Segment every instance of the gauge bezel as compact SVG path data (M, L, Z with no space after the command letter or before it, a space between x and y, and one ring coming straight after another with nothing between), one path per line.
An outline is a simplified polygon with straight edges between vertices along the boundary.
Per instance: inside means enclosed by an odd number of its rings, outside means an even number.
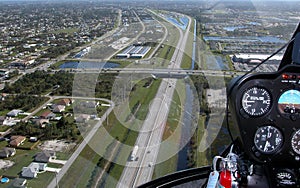
M293 151L294 152L299 155L300 155L300 148L297 152L297 149L294 148L293 141L294 137L298 134L299 138L300 136L300 129L298 129L298 130L294 132L291 138L291 142L290 140L291 144L291 147Z
M288 119L292 119L291 118L292 115L295 119L299 119L300 117L300 113L288 113L282 112L282 111L279 106L279 101L283 94L287 93L286 92L294 90L300 92L299 90L294 88L295 89L287 89L279 93L277 100L277 108L278 114L279 114L283 117Z
M273 125L265 125L260 127L255 131L253 139L253 142L255 147L260 153L268 155L273 154L277 152L281 149L284 144L284 134L282 134L282 131L278 128ZM269 151L265 151L258 146L256 140L257 140L256 138L258 134L258 131L265 128L267 128L270 127L275 130L277 130L277 133L279 133L281 140L279 144L275 146L275 148L273 150Z
M267 89L265 87L257 86L253 86L249 87L245 90L244 91L241 96L240 102L242 110L249 116L252 117L260 117L266 114L271 110L273 101L272 98L271 92ZM262 90L267 93L268 99L270 101L267 105L263 110L263 112L256 113L252 113L248 110L246 110L246 108L244 104L245 96L248 92L254 89L255 88L259 89L257 90Z

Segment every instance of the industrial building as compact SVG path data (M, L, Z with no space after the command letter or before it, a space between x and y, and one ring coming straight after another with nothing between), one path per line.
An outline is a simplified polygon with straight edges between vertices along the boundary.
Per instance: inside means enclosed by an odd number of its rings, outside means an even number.
M236 55L232 55L231 58L234 63L239 63L256 64L261 63L261 62L266 59L271 55L267 54L234 54ZM270 60L266 63L271 64L278 64L281 60L283 57L283 55L276 55L269 59Z
M130 46L124 50L115 57L120 58L144 58L146 55L151 49L151 47L147 46Z

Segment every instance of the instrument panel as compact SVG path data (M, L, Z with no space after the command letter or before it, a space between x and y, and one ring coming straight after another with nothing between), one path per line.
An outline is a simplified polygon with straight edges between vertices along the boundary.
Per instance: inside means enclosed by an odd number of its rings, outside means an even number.
M257 73L238 78L231 82L227 90L229 99L230 110L234 121L237 126L239 133L239 137L248 156L257 162L270 163L282 162L282 159L289 164L299 166L300 158L300 65L289 65L279 71L274 73Z

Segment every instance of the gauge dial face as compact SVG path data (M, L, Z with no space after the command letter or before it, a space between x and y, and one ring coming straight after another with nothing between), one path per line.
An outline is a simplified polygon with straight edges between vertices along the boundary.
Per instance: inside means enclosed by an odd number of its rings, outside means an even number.
M294 152L300 155L300 128L299 130L295 132L291 140L291 145Z
M265 127L260 127L256 132L254 138L254 143L256 148L262 153L267 154L271 154L277 151L281 146L283 142L283 137L280 131L276 128L272 126L263 126Z
M280 97L278 101L278 106L280 113L285 114L299 114L300 112L300 92L297 90L289 90L285 92L280 96Z
M284 169L277 172L276 177L278 185L279 183L280 185L285 187L286 186L295 186L297 183L297 178L295 174L291 171L288 169Z
M253 87L244 92L244 93L242 97L242 107L243 109L248 115L253 116L259 116L263 115L269 111L271 103L271 98L269 93L266 89L257 87Z

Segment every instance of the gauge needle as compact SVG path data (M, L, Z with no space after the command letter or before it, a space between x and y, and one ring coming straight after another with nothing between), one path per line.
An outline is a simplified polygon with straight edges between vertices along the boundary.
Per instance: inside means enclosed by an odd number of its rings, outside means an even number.
M265 153L268 149L269 143L267 140L264 148Z
M248 100L244 101L246 103L255 103L255 101L246 101Z
M268 129L266 130L268 130L267 134L267 138L269 138L273 135L270 133L270 127L268 127Z

